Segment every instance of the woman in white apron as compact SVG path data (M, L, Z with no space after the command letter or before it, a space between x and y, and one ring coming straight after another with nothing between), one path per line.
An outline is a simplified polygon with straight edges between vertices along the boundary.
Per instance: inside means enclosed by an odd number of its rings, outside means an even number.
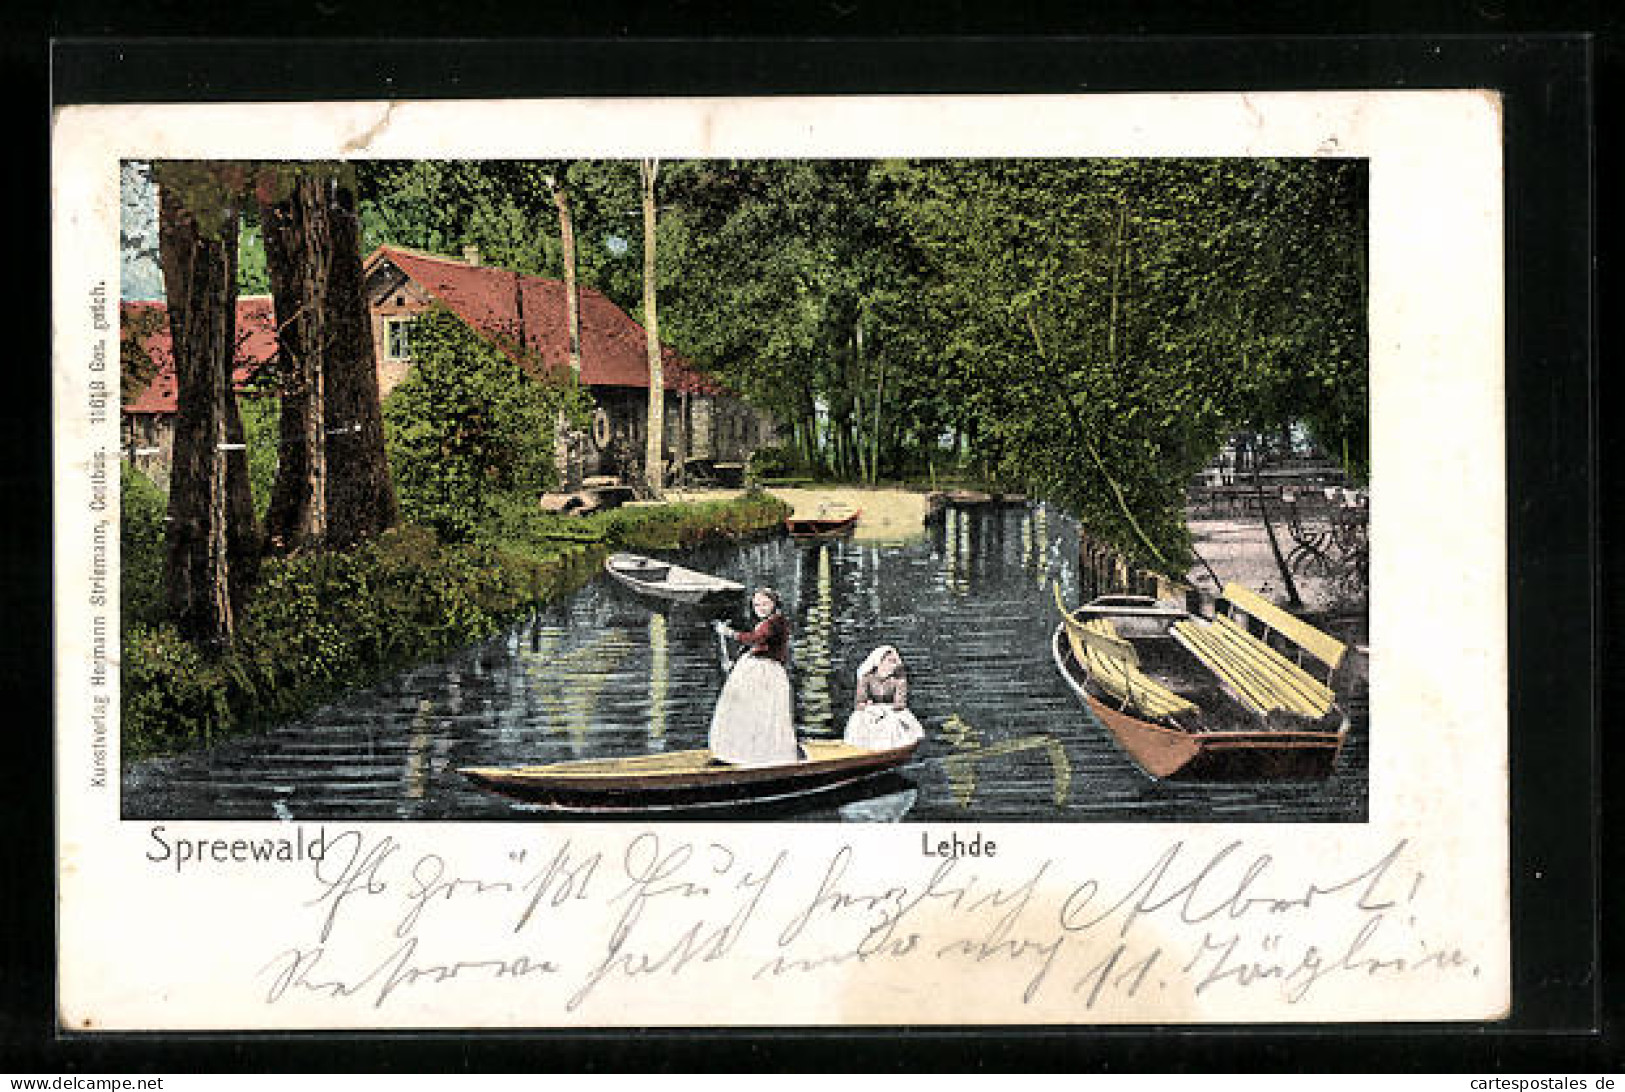
M845 743L866 749L889 750L915 742L923 737L923 727L908 708L908 682L900 654L893 646L883 645L873 651L858 669L855 710L849 719L844 735Z
M731 669L712 717L708 746L714 759L741 766L776 765L797 762L799 755L793 720L790 683L787 671L789 628L778 593L769 588L759 588L752 597L752 607L759 623L749 631L736 631L720 621L714 624L717 632L747 646Z

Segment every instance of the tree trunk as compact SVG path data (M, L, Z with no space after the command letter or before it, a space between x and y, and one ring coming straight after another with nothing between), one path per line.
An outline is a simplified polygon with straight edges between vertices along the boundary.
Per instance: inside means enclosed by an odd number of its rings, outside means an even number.
M579 294L576 266L576 246L572 215L567 192L562 185L554 185L552 191L559 215L564 287L565 288L569 362L573 377L579 383L582 365Z
M258 191L262 235L277 327L279 380L281 399L277 471L266 519L266 548L274 554L320 548L326 542L326 446L320 354L305 335L318 318L307 310L305 279L300 267L303 234L302 207L292 187L282 191L273 180L262 179Z
M573 389L580 389L582 364L579 291L577 280L576 243L568 190L550 178L549 185L558 211L568 339L568 358ZM565 489L575 488L579 483L575 454L577 441L562 408L555 423L555 447L560 481Z
M384 450L382 421L369 316L364 295L353 182L347 170L307 165L281 168L262 175L259 187L268 265L284 366L283 442L268 524L268 543L273 550L349 546L381 533L397 520L396 500Z
M253 577L254 532L245 457L240 447L228 452L227 444L241 444L242 428L231 384L235 345L237 198L220 177L188 164L157 171L160 191L160 251L177 384L177 404L166 538L165 583L170 616L183 636L206 648L218 650L229 644ZM232 526L246 514L247 525Z
M680 409L678 422L679 430L677 452L678 466L684 475L683 482L687 483L686 470L690 454L690 435L691 431L690 412L690 393L686 386L682 390L680 401Z
M1288 595L1289 607L1301 609L1303 604L1294 579L1278 543L1273 523L1268 512L1268 505L1262 487L1260 473L1260 461L1255 453L1252 475L1255 493L1270 549Z
M882 423L882 408L884 395L886 370L884 358L879 362L877 385L873 418L871 468L871 484L878 484L882 441L881 431Z
M646 159L640 161L644 232L644 266L643 270L644 310L649 378L648 413L645 459L645 477L650 491L658 496L663 485L664 414L664 387L663 364L658 329L656 279L656 220L655 187L658 171L658 160Z
M245 431L237 397L228 378L225 405L227 512L228 590L234 618L240 618L247 605L259 572L262 538L256 515L250 480ZM235 298L231 309L235 313Z
M385 447L375 355L361 267L360 233L352 168L345 167L323 187L311 187L311 198L326 197L317 207L323 230L313 233L312 244L327 244L328 280L318 288L327 316L325 324L329 339L323 358L323 381L329 469L327 476L328 541L340 549L379 535L397 522L398 508Z
M818 418L816 402L807 388L803 388L804 397L802 415L802 452L804 468L811 468L817 462L819 455Z

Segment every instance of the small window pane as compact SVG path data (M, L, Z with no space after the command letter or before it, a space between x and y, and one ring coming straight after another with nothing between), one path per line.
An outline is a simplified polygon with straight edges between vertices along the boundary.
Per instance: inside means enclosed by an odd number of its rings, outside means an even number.
M408 331L409 321L404 319L391 319L386 321L386 356L391 359L406 359L409 355Z

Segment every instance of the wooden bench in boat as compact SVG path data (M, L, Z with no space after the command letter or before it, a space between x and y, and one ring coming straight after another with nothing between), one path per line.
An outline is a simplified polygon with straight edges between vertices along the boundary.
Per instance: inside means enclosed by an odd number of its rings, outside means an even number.
M1157 719L1196 711L1196 706L1173 692L1143 672L1132 644L1118 636L1111 621L1105 618L1096 618L1081 622L1069 615L1066 626L1068 639L1074 656L1108 695L1119 702L1120 709L1132 708L1144 716Z
M1346 653L1345 644L1292 616L1249 589L1233 584L1225 587L1222 597L1230 604L1231 614L1218 616L1206 627L1191 620L1175 623L1169 630L1188 650L1210 668L1243 703L1261 715L1278 710L1313 718L1325 716L1335 703L1335 694L1328 683ZM1297 663L1255 635L1233 615L1239 609L1271 631L1282 635L1298 652ZM1302 665L1305 654L1326 666L1326 681L1315 678Z

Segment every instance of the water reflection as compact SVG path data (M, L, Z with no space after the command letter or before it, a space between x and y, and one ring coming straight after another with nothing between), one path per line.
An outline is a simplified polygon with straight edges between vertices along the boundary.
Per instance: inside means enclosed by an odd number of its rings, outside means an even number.
M808 735L825 736L836 734L833 700L831 693L831 660L833 633L834 603L833 553L836 542L818 542L800 547L803 570L810 565L815 574L812 580L799 582L804 590L810 582L813 589L811 603L806 607L799 632L793 634L794 668L799 698L798 721ZM863 547L852 547L861 557Z
M664 739L666 731L666 713L670 667L667 643L667 619L664 613L653 611L649 618L649 646L651 658L648 713L650 741L654 750L661 750L660 744Z
M956 801L960 807L969 807L975 797L980 763L1030 751L1042 751L1050 761L1053 802L1058 808L1067 802L1072 782L1072 766L1059 740L1048 734L1038 734L986 744L981 741L980 733L955 712L943 723L943 739L955 749L943 759L943 764Z
M928 730L916 760L905 773L842 789L839 793L715 815L819 821L970 820L1361 820L1366 815L1366 716L1363 700L1353 702L1356 726L1332 780L1321 784L1186 786L1154 783L1142 775L1080 706L1050 661L1051 583L1071 602L1078 598L1077 534L1070 520L1041 507L948 512L926 534L905 543L833 542L803 545L782 538L671 555L752 588L766 584L783 590L794 622L792 664L801 728L806 734L838 735L852 702L855 667L876 644L896 644L911 672L910 706ZM194 755L133 765L124 775L124 810L130 818L508 818L535 814L473 788L454 772L458 766L523 764L702 747L723 677L712 618L747 619L747 598L701 608L654 604L602 578L492 640L356 693L291 724Z
M405 794L408 799L418 800L425 796L430 768L433 737L430 730L433 702L425 698L420 700L417 713L412 719L407 749L405 785Z

